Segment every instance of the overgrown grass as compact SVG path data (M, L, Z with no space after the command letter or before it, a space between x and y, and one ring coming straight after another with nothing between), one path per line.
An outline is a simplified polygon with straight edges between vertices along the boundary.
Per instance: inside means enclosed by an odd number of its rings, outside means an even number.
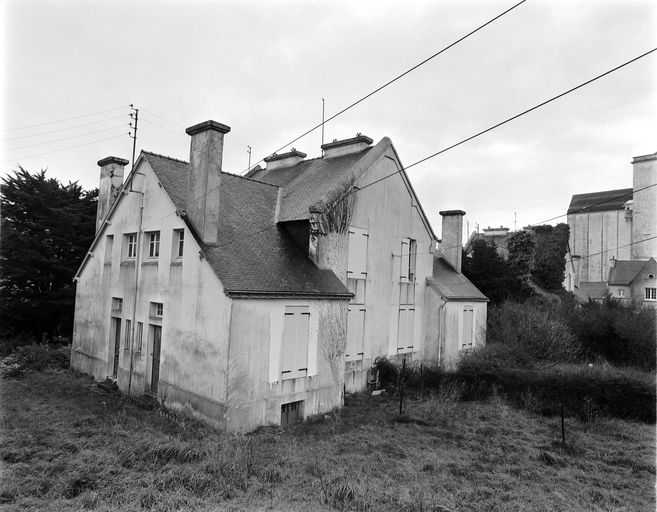
M655 431L650 425L602 418L592 424L566 418L566 445L562 446L559 419L530 414L509 406L498 392L481 401L460 402L464 389L453 381L436 390L426 390L424 400L404 400L404 416L398 417L398 396L348 396L345 409L287 429L264 428L250 435L222 434L196 421L158 408L142 407L138 401L93 392L93 381L62 370L30 373L19 379L1 380L2 426L0 445L2 472L0 501L5 510L135 511L140 510L359 510L363 511L490 510L655 510Z

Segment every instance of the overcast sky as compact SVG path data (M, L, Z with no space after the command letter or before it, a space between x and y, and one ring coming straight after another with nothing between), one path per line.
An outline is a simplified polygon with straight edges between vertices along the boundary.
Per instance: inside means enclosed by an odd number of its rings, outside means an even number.
M327 117L509 8L517 1L261 1L51 1L5 0L0 3L3 27L3 104L0 148L3 174L21 165L32 172L48 167L48 175L94 188L98 182L97 160L110 155L131 158L132 140L127 136L130 102L140 109L137 148L189 160L189 141L184 128L211 118L232 127L225 140L224 171L241 173L248 165L247 144L253 147L252 163L259 160L321 121L322 97L326 100ZM621 1L580 1L530 0L326 125L326 140L346 138L361 132L376 140L389 136L406 166L629 60L657 46L657 3L653 0ZM657 151L657 52L545 107L408 170L408 174L439 237L441 209L464 209L470 228L502 225L513 228L515 212L518 227L564 214L572 194L632 186L631 157ZM292 145L312 158L320 155L321 134L318 130Z

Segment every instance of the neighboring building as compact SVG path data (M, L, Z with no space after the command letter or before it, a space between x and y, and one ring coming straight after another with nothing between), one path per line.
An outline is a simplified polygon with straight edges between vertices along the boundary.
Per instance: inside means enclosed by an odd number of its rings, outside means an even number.
M476 231L471 234L466 244L465 249L467 254L470 250L475 240L484 240L493 242L499 255L506 259L509 257L508 240L513 233L509 234L509 228L501 226L498 228L493 228L489 227L484 229L480 232Z
M657 263L653 257L646 261L612 261L608 284L608 292L611 297L623 301L631 301L644 303L648 305L657 306Z
M223 139L231 128L210 120L187 129L191 139L190 163L143 151L124 183L123 177L126 160L110 157L98 162L101 168L96 237L77 274L76 309L71 367L93 375L97 380L112 379L128 394L150 394L168 406L189 410L230 431L251 430L264 424L280 424L329 411L342 405L343 392L365 389L369 371L378 357L455 361L462 352L485 341L486 299L460 272L462 211L442 212L444 252L437 251L435 236L389 138L384 138L376 145L365 135L323 145L324 157L305 161L305 154L295 150L266 158L267 169L255 169L243 177L222 172Z
M633 188L574 195L569 206L567 218L570 230L569 251L566 256L566 273L564 287L584 300L601 300L611 289L610 273L615 262L646 262L651 258L657 258L657 153L633 158Z

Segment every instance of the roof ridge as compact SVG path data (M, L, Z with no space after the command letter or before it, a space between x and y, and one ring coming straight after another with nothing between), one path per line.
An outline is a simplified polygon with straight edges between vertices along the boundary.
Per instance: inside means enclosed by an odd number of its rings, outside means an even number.
M275 188L281 188L281 187L254 179L243 176L238 174L230 173L225 171L221 171L223 175L224 174L229 175L244 180L252 182L269 186Z
M145 154L150 154L150 155L170 160L175 161L189 165L189 162L179 159L171 157L170 156L157 153L150 151L144 150L140 150Z
M616 189L604 190L600 191L583 193L577 194L573 194L572 198L573 197L578 196L583 196L601 194L605 193L620 192L624 191L631 190L633 191L633 187L624 187L626 188Z

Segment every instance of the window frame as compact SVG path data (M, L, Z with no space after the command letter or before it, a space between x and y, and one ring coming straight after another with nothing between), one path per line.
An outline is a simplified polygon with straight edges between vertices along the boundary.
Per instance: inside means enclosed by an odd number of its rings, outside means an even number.
M185 229L175 229L174 232L173 257L172 260L179 261L183 259L184 252L185 234Z
M161 236L160 231L151 231L146 233L147 237L146 244L147 242L147 258L151 260L159 259L160 253L160 248Z
M653 287L645 287L644 290L644 297L646 301L657 301L657 288Z
M136 259L137 255L137 233L127 233L123 236L125 236L126 248L125 259L132 260Z

